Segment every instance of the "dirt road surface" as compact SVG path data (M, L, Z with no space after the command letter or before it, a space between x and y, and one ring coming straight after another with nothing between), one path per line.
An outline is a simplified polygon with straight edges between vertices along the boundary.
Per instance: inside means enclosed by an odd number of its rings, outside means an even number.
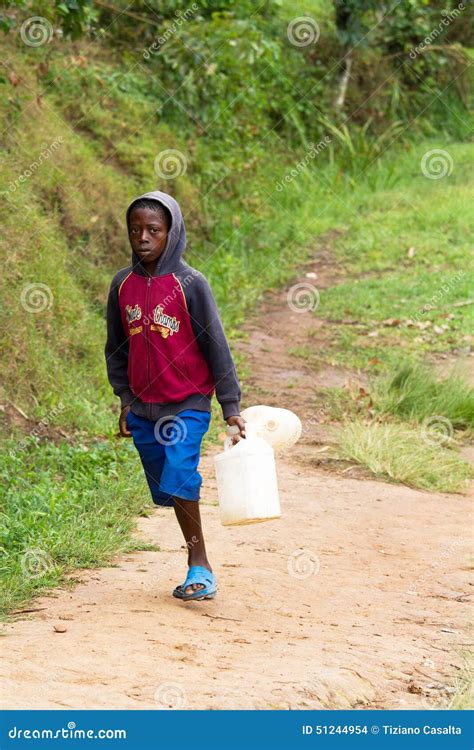
M469 498L459 495L432 494L373 480L351 464L334 469L318 460L333 440L333 425L322 423L313 397L319 386L343 384L354 375L331 368L315 369L288 354L288 347L303 344L317 347L325 326L311 313L293 312L287 303L287 289L267 296L241 347L247 352L251 374L242 406L264 403L292 408L302 418L304 429L302 441L277 462L283 516L279 520L250 526L223 528L219 521L212 456L222 449L216 445L202 459L200 470L204 478L202 511L211 562L219 580L219 596L213 601L183 604L169 595L185 574L185 553L173 510L158 509L138 522L139 535L160 545L161 552L141 552L117 558L115 567L74 573L78 583L74 590L59 589L34 601L38 611L8 623L3 630L2 704L4 708L180 709L436 708L448 705L468 647L470 535L466 521ZM324 289L326 268L320 260L304 269L294 283L311 280Z

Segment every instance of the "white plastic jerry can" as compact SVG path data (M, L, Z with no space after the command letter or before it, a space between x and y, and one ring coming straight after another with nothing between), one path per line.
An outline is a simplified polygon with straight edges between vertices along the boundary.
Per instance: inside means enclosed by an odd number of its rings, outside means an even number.
M277 455L285 453L289 449L298 441L302 433L302 423L298 416L293 412L287 409L262 405L255 405L245 409L241 414L246 423L250 422L257 423L258 427L258 434L263 438L272 446Z
M222 525L239 525L260 522L281 517L274 452L272 447L262 438L257 435L257 424L245 422L246 437L234 444L228 438L224 444L224 451L214 457L216 472L221 521Z

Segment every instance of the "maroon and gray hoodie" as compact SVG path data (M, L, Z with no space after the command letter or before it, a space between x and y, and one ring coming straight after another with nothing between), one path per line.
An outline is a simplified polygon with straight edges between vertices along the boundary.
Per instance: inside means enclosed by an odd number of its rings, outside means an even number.
M120 396L122 407L128 405L135 414L156 421L163 417L177 414L184 409L211 410L211 401L214 391L222 409L224 419L240 413L240 388L234 363L210 286L205 277L181 259L186 243L186 231L179 204L168 194L157 191L146 193L133 201L126 211L127 226L132 205L141 198L156 200L169 210L172 221L164 251L158 260L154 275L150 276L132 249L132 265L118 271L112 280L107 305L107 339L105 350L108 378L115 394Z

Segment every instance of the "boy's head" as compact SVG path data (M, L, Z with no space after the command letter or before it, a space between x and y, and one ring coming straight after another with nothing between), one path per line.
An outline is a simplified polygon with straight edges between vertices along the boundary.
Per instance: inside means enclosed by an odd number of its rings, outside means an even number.
M146 198L142 198L133 203L127 216L129 239L133 250L144 263L152 263L159 258L165 249L169 231L171 227L171 215L168 209L156 200Z

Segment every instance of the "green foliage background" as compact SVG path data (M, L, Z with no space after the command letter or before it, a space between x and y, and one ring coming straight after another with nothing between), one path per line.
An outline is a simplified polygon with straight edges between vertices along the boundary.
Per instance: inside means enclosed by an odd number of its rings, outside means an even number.
M230 339L235 340L264 291L285 282L331 232L335 260L352 276L328 292L324 301L327 319L357 315L362 325L378 325L400 305L410 315L435 293L449 269L465 264L472 188L467 169L472 128L468 86L471 57L472 7L442 24L458 3L403 0L387 15L388 3L360 2L333 3L328 0L247 2L119 2L71 0L56 2L1 2L3 56L0 83L2 198L0 205L4 269L0 291L5 315L2 354L2 433L7 449L0 461L4 491L1 526L7 608L43 585L52 585L68 567L104 563L116 549L127 547L135 513L142 512L146 490L132 450L116 440L117 402L107 382L103 355L106 297L112 274L130 261L123 213L132 197L148 189L161 188L175 195L184 209L189 237L187 259L209 277ZM371 357L392 364L397 348L407 357L460 349L469 325L461 307L454 309L449 330L437 336L402 329L383 329L379 341L361 338L354 330L339 326L329 350L317 352L321 362L364 369ZM431 148L448 149L456 165L448 186L424 179L419 168L421 156ZM165 149L175 149L185 157L186 172L175 179L158 179L153 160ZM27 284L46 284L52 301L40 314L26 313L20 299ZM25 551L40 548L56 562L43 576L25 579L22 562ZM317 42L298 48L288 38L288 25L298 17L309 17L318 33ZM52 33L43 45L26 45L22 33L31 16L45 17ZM284 190L278 189L292 169L328 134L331 141ZM342 111L333 107L347 53L352 55L351 77ZM452 300L464 301L468 293L467 277L453 291ZM410 55L438 26L441 30L423 52ZM222 429L221 414L215 408L210 440ZM37 439L33 428L46 420L54 439L44 430ZM410 265L406 260L407 244L418 248ZM434 323L443 324L445 309L433 312ZM245 391L245 362L237 362Z

